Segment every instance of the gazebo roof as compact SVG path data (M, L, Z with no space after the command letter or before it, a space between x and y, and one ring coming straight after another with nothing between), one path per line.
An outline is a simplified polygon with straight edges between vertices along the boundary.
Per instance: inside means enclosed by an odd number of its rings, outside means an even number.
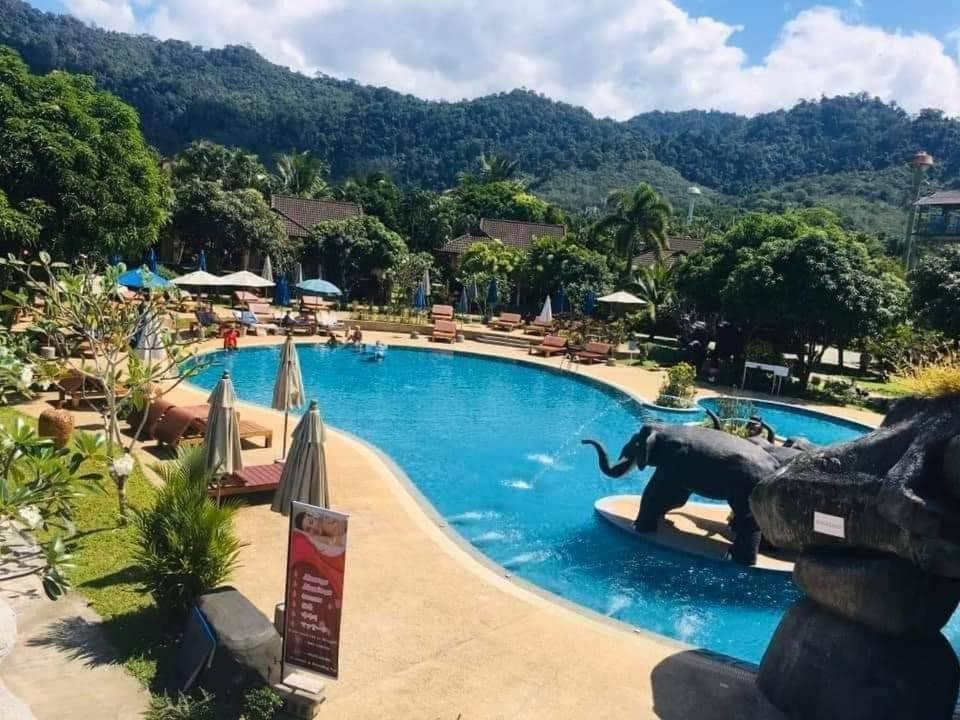
M942 190L922 198L915 203L917 207L960 207L960 190Z

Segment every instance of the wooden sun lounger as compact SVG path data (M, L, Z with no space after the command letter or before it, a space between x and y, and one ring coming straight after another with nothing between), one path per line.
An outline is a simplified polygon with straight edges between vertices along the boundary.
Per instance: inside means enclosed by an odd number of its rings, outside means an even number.
M301 309L322 310L329 308L329 303L320 296L315 296L303 295L300 300L300 305Z
M235 305L242 307L246 306L249 303L258 303L262 302L262 298L257 294L247 291L236 290L232 294Z
M582 350L577 351L574 355L581 363L591 364L594 362L599 362L606 361L613 353L613 346L606 343L592 342L586 344Z
M210 496L215 497L219 494L222 497L263 492L274 491L278 488L283 468L283 463L271 463L273 464L247 467L221 479L219 490L215 485L208 490Z
M247 309L261 322L273 323L275 314L269 303L259 302L249 302L247 305Z
M72 373L54 382L59 394L57 405L60 408L69 396L71 407L75 409L79 407L81 400L105 399L106 395L106 390L103 382L96 378L88 377L79 373ZM126 388L117 388L117 399L125 397L128 392Z
M435 321L438 320L447 320L452 321L454 318L454 308L450 305L434 305L431 310L430 314L430 318Z
M195 320L191 322L190 331L192 334L196 334L201 330L210 327L214 327L219 335L224 326L233 322L233 320L228 321L220 318L212 311L198 310L195 313Z
M547 335L553 328L553 322L546 321L536 318L526 327L525 331L527 334L540 335Z
M491 320L489 325L494 329L501 330L509 332L518 327L523 323L520 314L514 313L501 313L498 317Z
M174 404L164 398L159 398L150 402L147 408L147 416L140 434L139 439L144 440L153 438L153 431L157 424L167 411L175 406ZM143 418L143 412L135 409L128 414L128 425L135 433L140 426L140 423Z
M176 448L181 444L196 444L204 441L209 405L197 405L195 406L180 406L169 408L153 429L153 436L159 444ZM272 446L273 434L272 430L251 421L239 419L239 433L241 441L262 436L265 449Z
M434 324L430 339L435 342L441 340L449 342L455 342L457 330L455 322L448 320L437 320Z
M558 353L563 353L567 351L567 339L559 336L547 335L539 345L532 345L529 349L529 354L534 355L541 355L548 357Z

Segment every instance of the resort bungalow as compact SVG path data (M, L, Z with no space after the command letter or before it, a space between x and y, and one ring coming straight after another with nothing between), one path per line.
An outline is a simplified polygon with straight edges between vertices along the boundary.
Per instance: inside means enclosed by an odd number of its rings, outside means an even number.
M567 230L563 225L559 225L509 220L482 218L478 228L448 241L439 251L448 254L454 262L474 244L499 240L506 246L514 247L527 252L532 249L534 241L538 238L547 237L563 238Z
M944 190L922 198L915 203L916 211L916 218L913 229L913 239L915 245L948 242L960 242L960 190Z
M669 248L663 254L664 262L671 267L677 260L684 258L701 250L703 246L703 241L693 238L676 237L668 239ZM657 256L655 251L650 250L633 257L633 268L651 266L656 263Z
M313 227L322 222L333 220L342 220L363 215L362 206L352 202L312 199L281 195L273 195L270 200L271 209L281 217L286 227L287 234L290 239L300 242L310 237ZM310 256L308 252L304 259L304 272L310 277L322 277L321 267L307 267Z

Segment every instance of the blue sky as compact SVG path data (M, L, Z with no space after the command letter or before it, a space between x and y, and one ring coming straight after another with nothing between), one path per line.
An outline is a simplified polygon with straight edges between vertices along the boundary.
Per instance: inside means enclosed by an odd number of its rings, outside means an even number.
M320 72L437 99L461 99L523 86L586 107L596 115L624 118L645 110L718 109L749 114L789 106L801 99L863 91L897 103L911 111L933 106L960 116L960 0L848 0L818 3L807 0L459 0L31 0L37 7L71 14L103 27L189 41L207 47L248 43L272 61L308 74Z

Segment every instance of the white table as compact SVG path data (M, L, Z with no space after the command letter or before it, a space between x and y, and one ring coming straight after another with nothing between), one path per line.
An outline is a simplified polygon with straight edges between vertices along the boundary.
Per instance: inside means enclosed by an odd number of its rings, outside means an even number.
M790 372L789 367L752 361L746 361L744 365L743 378L742 376L741 389L745 386L747 370L752 368L759 369L773 373L773 381L771 389L771 394L779 394L782 389L782 383L784 378L789 377Z

